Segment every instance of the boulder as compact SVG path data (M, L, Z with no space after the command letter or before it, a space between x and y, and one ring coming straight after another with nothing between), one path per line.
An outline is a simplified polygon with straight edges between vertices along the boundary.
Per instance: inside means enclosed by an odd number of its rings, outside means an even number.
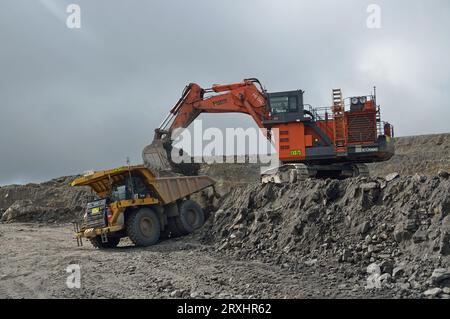
M399 243L403 241L408 240L411 238L411 233L406 229L406 225L404 223L400 223L395 226L393 234L395 240Z
M430 279L433 284L438 285L445 281L449 280L450 278L450 269L446 268L438 268L433 271L433 272Z
M393 274L393 262L389 260L384 260L380 265L381 273Z
M401 277L405 274L405 270L403 266L397 266L399 267L395 267L392 271L392 274L393 278L397 279Z
M392 173L391 173L385 176L385 179L388 183L389 182L399 177L400 176L398 172L394 172Z
M372 274L367 277L365 289L378 289L382 288L382 284L380 279L381 275L375 273L373 274Z
M442 220L441 233L439 243L439 252L440 254L445 256L450 255L450 215L448 215Z
M366 221L362 223L357 227L357 232L362 235L365 235L370 229L370 223Z
M422 230L419 230L415 232L412 238L414 243L419 243L423 242L427 240L427 232Z
M31 200L18 200L6 210L2 216L2 221L7 222L23 222L31 220L39 213L41 213L40 209L35 207L35 206Z
M423 294L424 296L431 297L435 297L439 295L442 291L442 289L440 288L433 288L426 290Z
M379 278L379 279L382 285L385 284L387 284L391 282L391 278L392 278L390 274L389 273L386 273L382 274Z
M369 183L364 183L360 185L360 188L364 191L372 190L373 189L378 189L380 187L379 183L375 182L367 182Z
M369 265L366 270L367 274L372 275L372 274L376 274L381 275L381 269L379 265L375 263L373 263Z
M449 179L450 173L442 169L441 168L438 172L438 176L441 178L447 179L448 177Z

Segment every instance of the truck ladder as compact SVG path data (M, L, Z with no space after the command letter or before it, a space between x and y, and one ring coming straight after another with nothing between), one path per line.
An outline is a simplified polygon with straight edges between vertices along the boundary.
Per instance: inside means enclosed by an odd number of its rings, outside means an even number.
M338 155L346 155L347 151L347 139L345 125L345 109L341 89L333 89L332 92L333 105L332 109L334 121L333 129L334 128L335 145L335 149Z

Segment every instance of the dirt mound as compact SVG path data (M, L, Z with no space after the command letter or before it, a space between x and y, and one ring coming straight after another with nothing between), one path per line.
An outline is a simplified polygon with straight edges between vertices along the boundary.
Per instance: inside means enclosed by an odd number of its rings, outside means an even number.
M7 186L0 188L0 212L1 220L5 222L69 222L75 220L79 215L90 194L89 189L82 187L71 187L70 184L75 177L61 177L50 181L39 184L15 185Z
M450 172L450 134L436 134L434 135L428 135L401 137L395 139L395 155L389 161L369 165L372 176L383 176L392 172L398 172L404 175L411 175L418 173L432 176L436 174L440 168Z
M203 241L216 245L219 250L241 257L277 263L293 270L318 264L330 266L334 263L345 264L349 280L367 280L368 288L385 287L398 290L399 294L416 295L434 285L428 281L434 270L449 267L450 243L450 179L444 174L428 177L419 175L393 178L360 178L341 181L333 180L308 180L293 184L278 185L274 184L252 185L235 189L223 198L219 208L211 217L199 235Z

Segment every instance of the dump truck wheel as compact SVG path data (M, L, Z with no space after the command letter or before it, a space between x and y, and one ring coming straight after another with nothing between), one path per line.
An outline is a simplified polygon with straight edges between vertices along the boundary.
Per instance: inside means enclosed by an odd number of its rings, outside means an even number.
M149 246L157 243L160 238L161 229L160 222L158 215L152 210L148 208L142 208L137 211L132 212L128 215L126 226L127 234L133 243L137 246Z
M120 238L118 237L108 237L108 241L104 243L102 241L101 236L97 236L89 239L92 245L96 248L102 249L115 248L119 244L120 240Z
M179 215L175 220L178 229L181 231L182 235L186 235L201 227L204 223L205 217L204 213L201 207L195 202L191 200L186 200L181 203L179 210Z

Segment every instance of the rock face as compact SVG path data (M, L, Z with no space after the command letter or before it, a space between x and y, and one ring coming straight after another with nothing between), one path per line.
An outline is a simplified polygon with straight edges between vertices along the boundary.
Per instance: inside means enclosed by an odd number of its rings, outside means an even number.
M15 185L7 186L0 188L0 203L1 221L6 222L69 222L77 219L90 194L89 189L82 187L71 187L70 184L74 177L63 177L40 184Z
M294 268L299 267L307 260L316 260L320 263L342 263L353 266L354 278L361 277L360 269L371 264L368 282L370 288L392 287L404 291L412 290L421 292L434 269L447 265L449 252L450 180L436 175L418 179L410 176L393 178L388 181L382 178L359 178L344 180L309 180L288 184L257 184L234 189L221 200L218 210L213 214L199 235L203 241L215 244L219 250L224 251L247 258L274 262Z
M357 242L360 246L357 251L370 250L371 256L384 252L395 253L395 248L401 244L420 246L420 251L435 252L441 251L442 255L447 255L447 242L450 208L448 201L450 197L450 181L434 176L420 182L410 177L397 178L389 182L378 179L357 178L340 181L332 180L308 180L293 184L275 185L277 184L253 185L235 189L222 200L219 211L215 213L205 236L226 241L229 246L235 245L252 248L254 244L278 246L286 251L297 250L309 251L319 249L324 245L345 247L345 241L350 245ZM234 242L231 237L236 238L244 236L247 240ZM273 236L272 241L263 237ZM384 183L384 188L379 187Z

